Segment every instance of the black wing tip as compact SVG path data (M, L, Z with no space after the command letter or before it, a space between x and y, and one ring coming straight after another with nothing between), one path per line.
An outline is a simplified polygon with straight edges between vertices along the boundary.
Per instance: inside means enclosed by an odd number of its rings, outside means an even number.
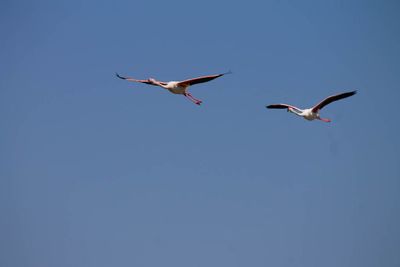
M289 107L279 104L273 104L265 106L266 108L271 109L286 109Z
M344 97L349 97L354 95L357 94L357 90L352 91L346 92L342 94Z
M115 74L118 78L123 79L125 80L126 78L122 76L121 76L116 72Z
M351 95L355 95L358 91L359 90L354 90L352 91L346 92L345 94Z

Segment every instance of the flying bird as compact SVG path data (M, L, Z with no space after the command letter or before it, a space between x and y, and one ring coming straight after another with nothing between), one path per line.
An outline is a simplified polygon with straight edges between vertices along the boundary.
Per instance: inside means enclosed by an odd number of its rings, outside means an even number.
M231 74L231 71L225 73L213 75L204 76L185 80L181 81L173 81L165 82L156 80L152 78L141 80L129 77L125 77L121 76L117 73L116 74L117 77L128 81L143 83L156 86L159 86L169 91L174 94L180 94L184 96L194 103L199 105L203 102L196 98L190 93L188 91L189 87L196 84L208 82L215 79L227 74Z
M326 122L331 122L331 120L330 119L322 118L320 117L319 112L322 108L331 103L354 95L358 92L356 91L350 91L352 92L347 92L335 95L330 96L326 98L316 105L314 107L306 109L301 109L291 105L283 104L274 104L266 106L266 108L273 109L287 109L288 112L291 112L297 115L302 117L307 120L311 121L317 119Z

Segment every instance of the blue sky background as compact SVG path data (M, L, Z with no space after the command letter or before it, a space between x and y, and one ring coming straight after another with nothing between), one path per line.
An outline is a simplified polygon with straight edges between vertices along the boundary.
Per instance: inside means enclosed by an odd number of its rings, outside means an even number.
M398 1L145 1L9 1L0 2L0 213L0 266L20 267L67 266L171 266L176 267L223 266L306 266L345 267L400 266L400 150L398 109L400 76L400 6ZM130 83L117 79L114 72L139 78L153 77L167 81L223 72L233 70L233 74L191 88L192 94L205 102L199 107L185 99L156 87ZM309 122L282 111L264 109L266 104L285 102L308 108L330 94L358 89L358 95L329 106L321 113L333 123Z

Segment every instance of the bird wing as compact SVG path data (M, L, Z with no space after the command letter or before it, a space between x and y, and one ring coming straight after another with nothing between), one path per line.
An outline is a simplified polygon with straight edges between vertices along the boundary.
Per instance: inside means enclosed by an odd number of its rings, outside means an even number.
M352 92L347 92L335 95L330 96L326 98L312 108L312 112L316 112L324 107L329 104L335 101L349 97L355 94L356 94L357 91L350 91Z
M143 83L151 85L153 85L158 86L152 82L148 79L144 80L137 79L129 77L125 77L121 76L117 73L116 72L116 76L121 79L129 81ZM162 84L167 84L164 82L159 82Z
M266 108L273 109L286 109L290 107L292 108L296 108L296 107L286 104L273 104L266 106Z
M212 80L227 74L231 74L232 72L231 71L224 73L220 74L204 76L195 78L189 79L182 81L178 82L178 85L185 86L190 86L195 84L204 83Z

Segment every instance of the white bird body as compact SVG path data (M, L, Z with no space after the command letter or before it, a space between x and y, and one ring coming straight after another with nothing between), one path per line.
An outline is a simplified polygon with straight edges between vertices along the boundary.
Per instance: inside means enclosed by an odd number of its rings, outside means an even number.
M307 109L302 109L291 107L290 108L289 106L288 111L293 113L304 118L305 119L311 121L316 119L319 118L319 113L313 112L311 108Z
M287 111L295 114L307 120L311 121L317 119L326 122L330 122L331 120L330 119L322 118L320 117L319 112L322 108L329 104L333 102L353 95L356 94L356 91L351 91L353 92L348 92L330 96L326 98L316 105L314 107L306 109L301 109L291 105L285 104L274 104L267 106L267 108L274 109L287 109Z
M180 85L178 81L170 81L164 86L160 85L169 91L174 94L180 94L184 95L186 92L189 86L190 85Z

